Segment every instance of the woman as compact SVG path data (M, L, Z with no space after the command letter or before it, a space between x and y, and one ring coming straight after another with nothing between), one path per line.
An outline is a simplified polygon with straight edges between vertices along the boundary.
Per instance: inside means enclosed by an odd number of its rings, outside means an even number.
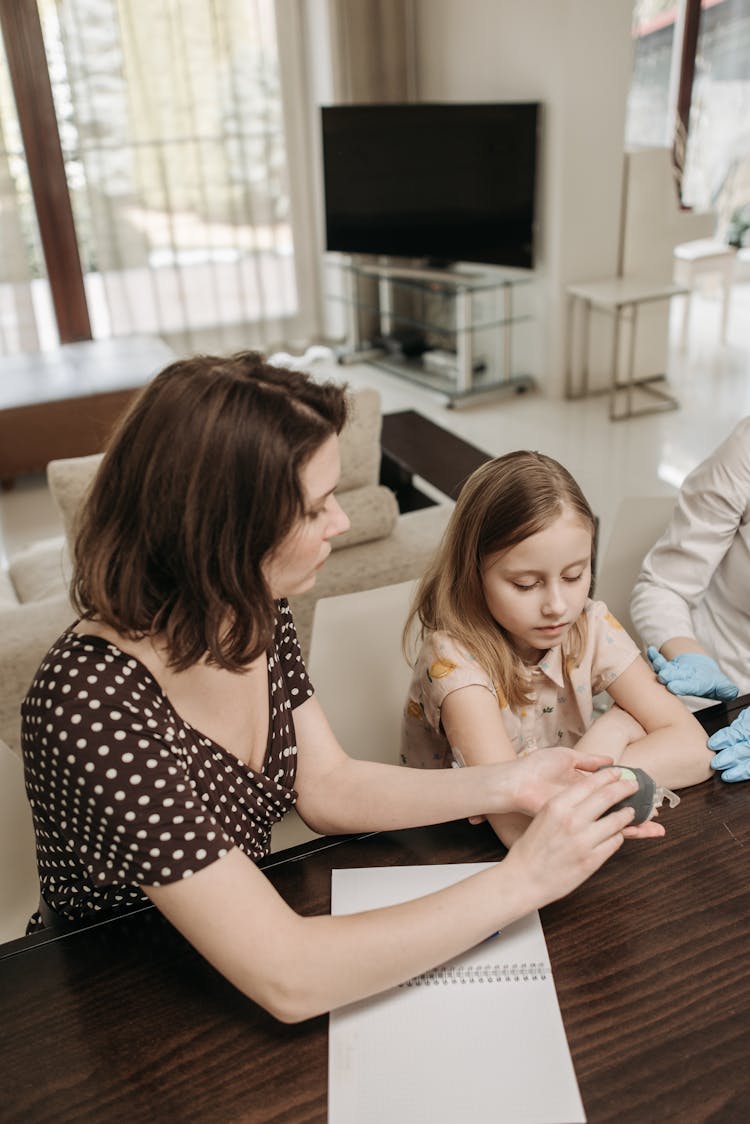
M337 743L306 676L285 597L309 589L331 549L330 542L349 522L334 497L339 474L338 436L346 417L346 395L341 387L267 365L253 352L227 359L204 357L172 363L145 388L115 432L84 507L76 542L72 591L80 618L55 644L39 669L23 706L23 742L27 787L34 817L42 896L42 919L80 920L150 901L235 985L283 1021L298 1021L396 984L471 947L516 918L570 891L614 853L630 830L631 808L603 814L637 787L612 768L584 776L610 759L556 749L519 763L435 774L350 759ZM346 917L298 917L254 864L268 850L272 825L294 804L307 824L320 833L385 830L508 811L540 814L506 861L440 893L399 906Z

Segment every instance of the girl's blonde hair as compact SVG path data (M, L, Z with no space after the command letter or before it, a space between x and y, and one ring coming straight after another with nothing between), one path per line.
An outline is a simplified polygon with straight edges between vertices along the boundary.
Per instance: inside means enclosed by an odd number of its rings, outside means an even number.
M528 672L505 633L488 612L482 584L482 565L489 555L509 549L552 524L568 506L592 532L592 553L597 521L577 482L561 464L540 452L516 451L487 462L473 473L464 484L437 552L419 584L403 634L406 654L412 663L415 617L421 625L416 631L417 642L429 631L446 631L460 643L492 677L502 705L520 706L530 701ZM568 663L577 661L585 645L585 617L582 613L564 640L563 657Z

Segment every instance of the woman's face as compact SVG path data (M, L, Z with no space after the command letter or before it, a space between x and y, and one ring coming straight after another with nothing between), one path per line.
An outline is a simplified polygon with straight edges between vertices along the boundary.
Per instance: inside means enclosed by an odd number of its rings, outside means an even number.
M329 540L348 529L350 522L333 494L340 478L340 462L337 436L333 435L316 451L301 471L300 478L304 500L303 515L280 544L267 555L262 565L263 572L273 597L278 599L307 591L314 585L318 571L332 550Z

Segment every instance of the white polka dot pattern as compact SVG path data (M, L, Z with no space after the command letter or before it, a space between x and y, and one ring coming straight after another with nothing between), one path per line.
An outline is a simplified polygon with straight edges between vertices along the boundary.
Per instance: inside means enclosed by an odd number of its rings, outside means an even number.
M287 602L279 601L274 643L269 653L269 739L263 770L258 773L182 720L144 665L101 638L67 630L42 662L22 707L22 743L27 791L33 814L41 889L48 904L65 918L76 920L126 909L146 901L141 886L166 884L189 876L238 846L256 861L269 852L271 827L295 804L296 744L292 710L312 694ZM33 915L30 931L42 925L38 914Z

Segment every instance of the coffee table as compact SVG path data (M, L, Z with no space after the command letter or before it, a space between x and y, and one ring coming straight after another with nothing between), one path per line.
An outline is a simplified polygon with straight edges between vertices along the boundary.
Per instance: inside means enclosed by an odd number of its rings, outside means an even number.
M381 481L395 492L402 512L429 506L435 502L414 486L413 477L417 475L452 499L456 498L464 482L473 471L491 458L489 454L447 430L413 409L383 414L381 441L382 448Z

